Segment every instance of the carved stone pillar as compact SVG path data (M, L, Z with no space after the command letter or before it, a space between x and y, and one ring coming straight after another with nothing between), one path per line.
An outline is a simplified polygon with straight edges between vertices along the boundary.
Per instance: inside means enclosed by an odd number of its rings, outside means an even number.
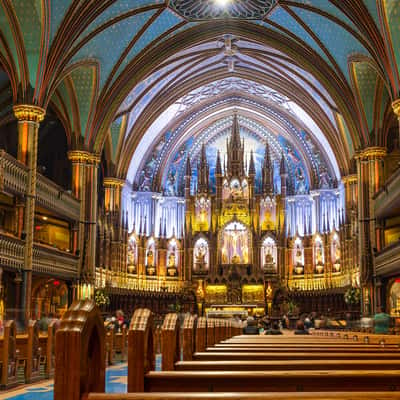
M24 226L25 237L24 254L24 263L23 286L21 304L23 310L22 317L24 321L28 321L30 317L31 307L32 266L33 260L34 219L36 191L37 157L38 137L39 124L44 118L45 114L45 110L39 107L31 105L16 105L13 109L15 115L18 121L18 136L19 140L18 151L18 157L20 161L25 163L28 169L27 180L25 205Z

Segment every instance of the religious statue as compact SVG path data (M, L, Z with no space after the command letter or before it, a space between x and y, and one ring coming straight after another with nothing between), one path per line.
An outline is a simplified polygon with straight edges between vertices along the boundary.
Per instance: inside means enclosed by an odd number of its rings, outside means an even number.
M175 253L173 252L171 252L168 257L167 266L170 267L174 267L176 266Z
M206 249L204 244L203 243L198 247L197 247L195 255L195 260L196 264L203 265L205 264Z
M232 264L239 264L241 263L241 259L239 255L237 254L233 255L233 256L231 260Z
M147 253L147 266L153 266L154 264L154 257L153 252L150 248Z
M316 250L316 264L319 265L323 265L322 254L322 249L320 244L318 244Z
M265 258L265 264L272 264L273 262L273 258L271 253L271 249L269 247L266 251Z

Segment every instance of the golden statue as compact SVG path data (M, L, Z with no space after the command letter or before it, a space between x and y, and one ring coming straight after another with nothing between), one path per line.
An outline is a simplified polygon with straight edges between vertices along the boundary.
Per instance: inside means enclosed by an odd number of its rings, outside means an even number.
M273 262L273 258L270 250L268 247L267 252L265 255L265 264L272 264Z
M171 252L168 257L168 259L167 266L170 267L174 267L176 266L175 257L175 253L173 252Z
M154 257L153 252L150 248L147 253L147 265L149 266L153 266L154 264Z

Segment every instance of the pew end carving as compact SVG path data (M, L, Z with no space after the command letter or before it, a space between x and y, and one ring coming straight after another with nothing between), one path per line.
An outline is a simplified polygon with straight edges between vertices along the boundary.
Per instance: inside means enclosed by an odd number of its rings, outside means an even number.
M16 325L13 320L9 320L4 322L4 331L0 349L1 349L1 380L0 384L1 388L9 388L18 385L17 376L17 363L16 356L17 358L16 347Z
M183 325L183 336L182 334L183 342L182 346L183 348L183 361L191 361L193 357L193 353L195 352L195 338L196 320L196 316L190 315L186 315Z
M174 370L175 361L176 362L180 360L180 323L177 314L173 313L168 313L165 317L162 327L161 334L162 362L162 371L170 371Z
M199 317L197 320L196 332L195 351L198 352L204 352L206 348L206 343L207 339L206 334L207 325L207 321L205 317Z
M99 311L94 302L90 300L75 301L64 315L61 321L60 327L56 334L56 364L54 390L54 400L80 400L90 392L104 393L105 389L105 333L103 321Z
M144 392L144 377L148 372L154 370L155 366L155 362L153 338L153 313L148 309L136 309L132 318L128 334L128 392Z

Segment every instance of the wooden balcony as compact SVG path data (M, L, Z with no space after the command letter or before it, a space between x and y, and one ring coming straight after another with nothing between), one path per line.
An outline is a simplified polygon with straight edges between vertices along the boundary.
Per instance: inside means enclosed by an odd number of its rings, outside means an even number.
M33 271L43 273L61 278L77 278L79 257L73 255L55 248L41 244L34 244L33 253ZM23 253L24 241L21 240L11 235L0 233L0 266L12 269L19 270L23 269L23 262L24 264Z
M386 218L398 215L400 214L400 167L387 179L384 186L380 191L375 194L375 214L377 218Z
M36 199L37 204L63 217L73 221L79 220L80 210L80 201L50 180L42 175L37 173ZM26 166L14 158L3 150L0 150L0 191L17 195L25 195L26 191L28 170Z
M400 255L400 241L392 244L388 246L376 255L374 262L375 262L375 275L382 277L389 277L393 275L399 275Z

